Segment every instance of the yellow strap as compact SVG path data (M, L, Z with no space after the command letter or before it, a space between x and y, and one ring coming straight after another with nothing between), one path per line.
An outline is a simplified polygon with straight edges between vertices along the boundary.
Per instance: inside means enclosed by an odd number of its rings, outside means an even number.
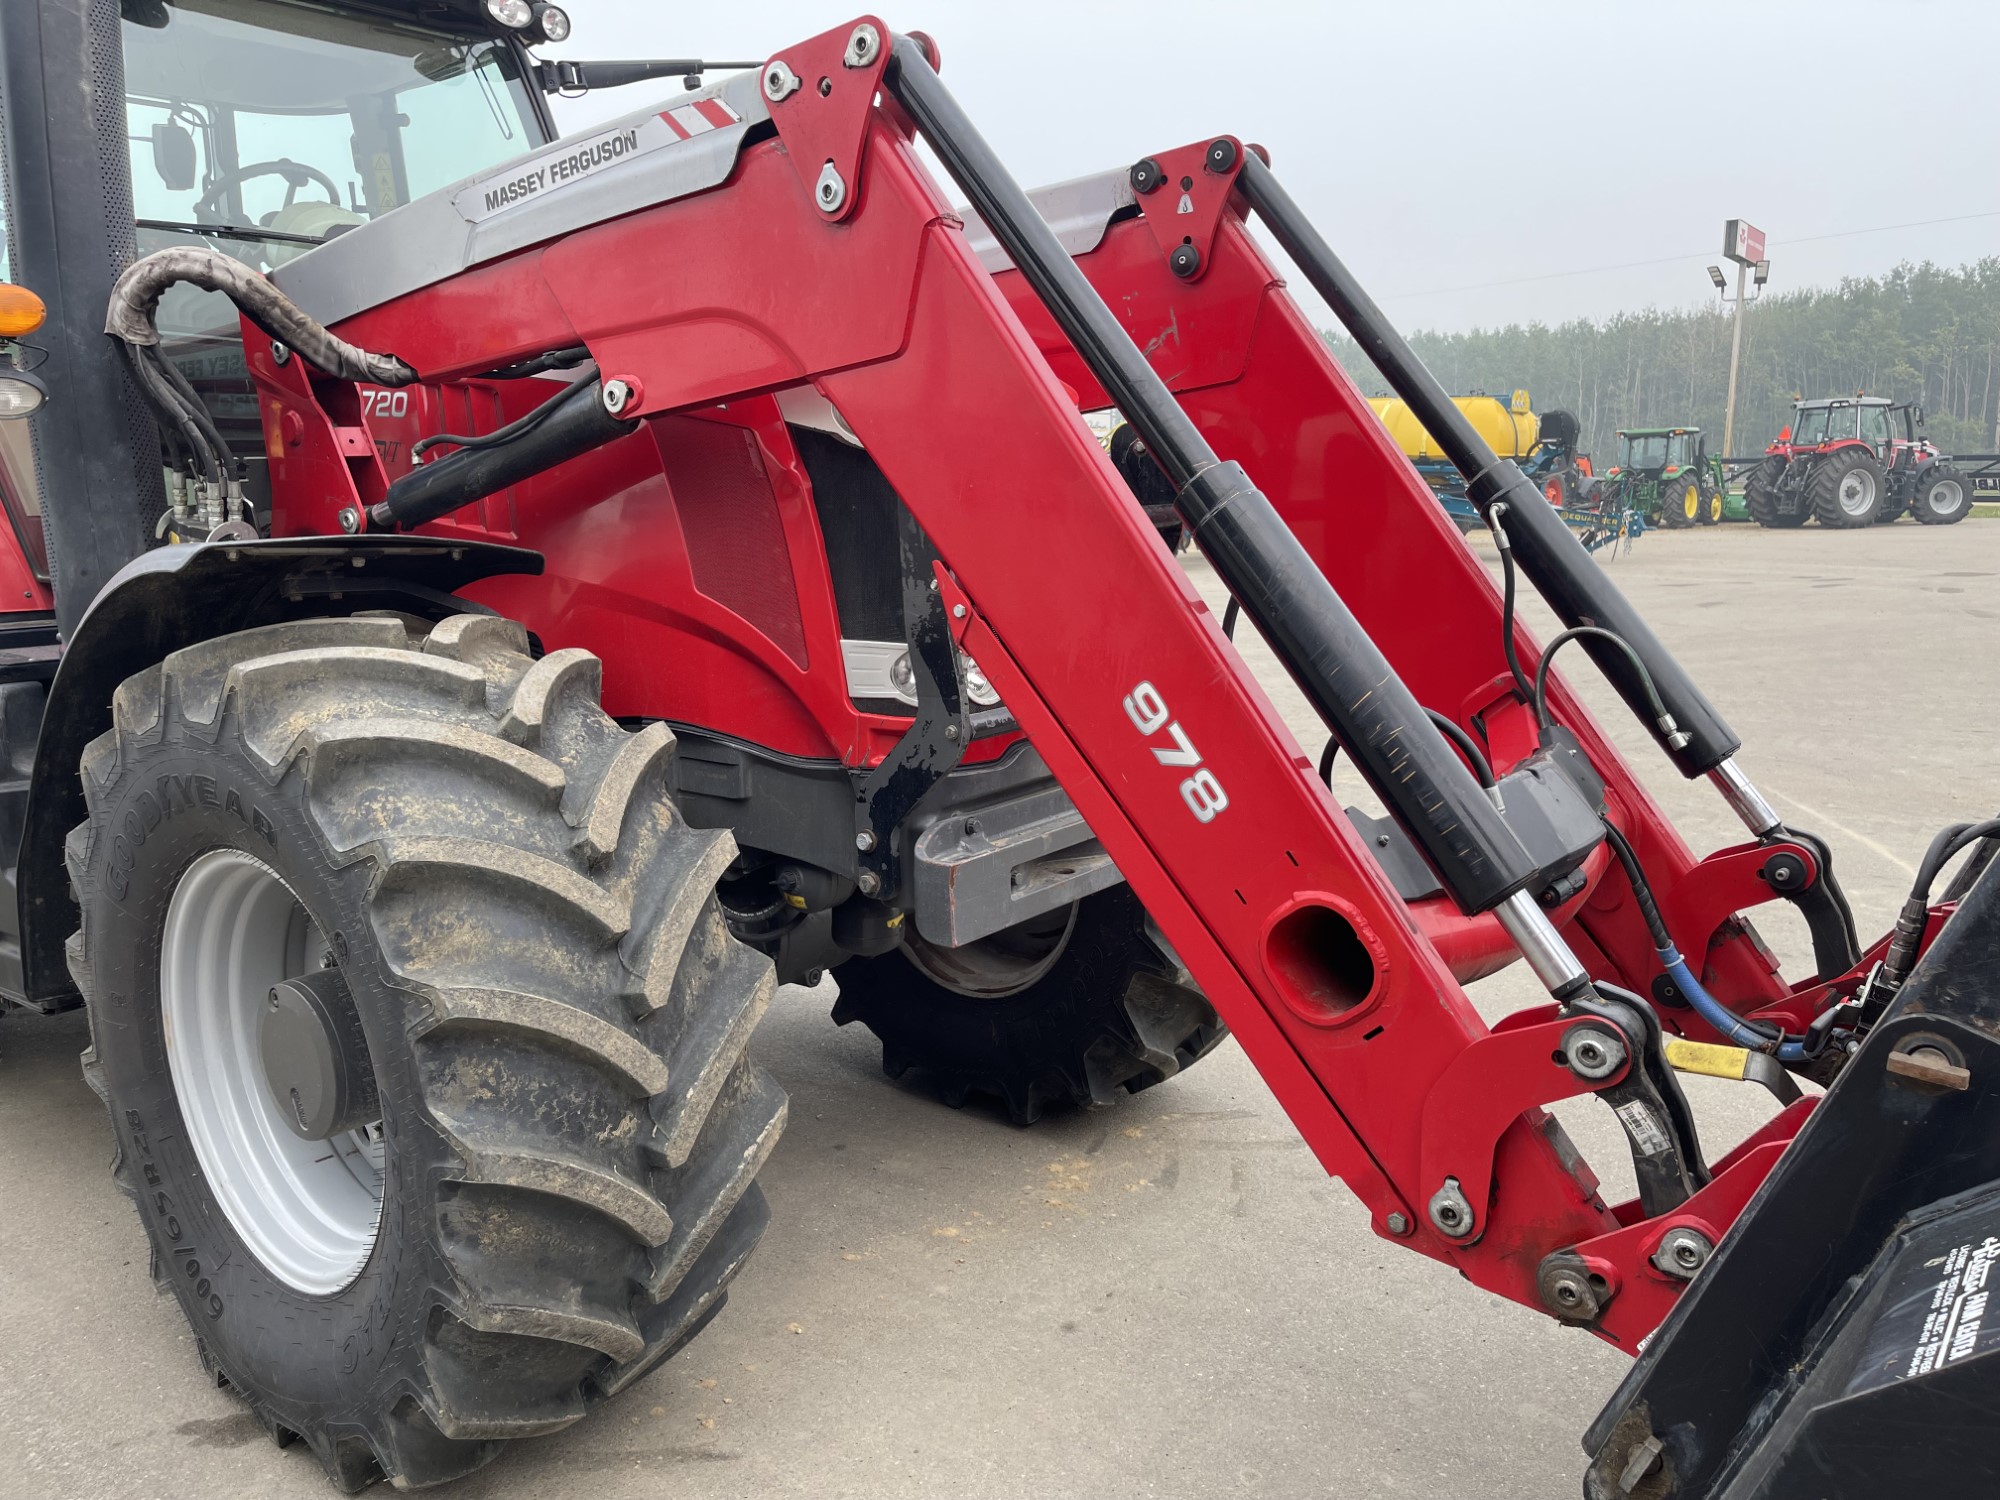
M1669 1064L1679 1071L1737 1080L1744 1079L1751 1053L1745 1049L1716 1044L1702 1043L1669 1036L1664 1039L1665 1057Z

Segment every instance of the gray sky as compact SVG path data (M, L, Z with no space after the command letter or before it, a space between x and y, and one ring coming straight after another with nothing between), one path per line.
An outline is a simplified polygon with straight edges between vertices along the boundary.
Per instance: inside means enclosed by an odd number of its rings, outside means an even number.
M1089 173L1225 131L1269 146L1278 175L1399 326L1450 329L1692 304L1714 296L1702 267L1719 258L1723 219L1744 216L1768 231L1774 292L1881 271L1904 259L1956 264L2000 252L2000 129L1990 85L2000 49L2000 0L1739 0L1738 4L1624 0L1406 0L1399 4L1311 4L1294 1L926 0L885 20L938 38L945 80L1020 181L1028 187ZM822 0L696 5L674 0L573 0L574 38L546 56L759 58L860 13ZM556 104L565 131L645 105L647 84Z

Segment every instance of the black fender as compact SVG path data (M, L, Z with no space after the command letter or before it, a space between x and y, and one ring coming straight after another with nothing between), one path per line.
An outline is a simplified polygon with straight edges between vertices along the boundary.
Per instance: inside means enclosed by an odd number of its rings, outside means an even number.
M519 548L422 536L365 535L214 543L153 549L126 564L99 592L67 641L48 696L30 784L17 875L25 1004L47 1012L80 1004L63 951L79 920L64 868L65 837L86 816L78 763L88 742L111 727L111 696L123 680L196 641L297 618L386 609L432 619L486 608L455 596L456 590L480 579L503 574L540 574L541 554Z

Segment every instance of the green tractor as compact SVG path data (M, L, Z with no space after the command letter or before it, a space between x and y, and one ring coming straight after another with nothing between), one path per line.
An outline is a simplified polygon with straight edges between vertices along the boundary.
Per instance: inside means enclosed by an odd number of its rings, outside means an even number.
M1744 519L1740 504L1730 496L1720 460L1708 455L1701 429L1676 427L1617 431L1618 450L1617 463L1607 471L1604 482L1616 488L1620 502L1653 523L1672 529L1715 524L1725 519Z

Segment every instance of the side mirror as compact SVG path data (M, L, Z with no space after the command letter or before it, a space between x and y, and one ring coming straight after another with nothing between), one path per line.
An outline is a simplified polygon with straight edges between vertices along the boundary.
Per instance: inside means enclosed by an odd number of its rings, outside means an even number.
M195 187L197 167L197 147L192 133L178 124L167 122L154 125L151 129L151 143L153 166L163 185L170 191L186 191Z

